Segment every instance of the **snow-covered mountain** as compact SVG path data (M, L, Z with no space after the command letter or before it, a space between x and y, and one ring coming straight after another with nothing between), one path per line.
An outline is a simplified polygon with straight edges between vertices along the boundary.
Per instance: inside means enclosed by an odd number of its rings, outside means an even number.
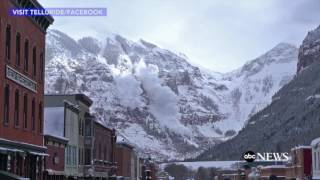
M299 49L299 55L297 66L297 73L291 81L278 90L272 98L272 103L264 108L247 120L247 125L242 130L238 132L237 136L219 144L201 154L197 159L202 160L233 160L242 158L244 152L249 150L255 152L289 152L294 147L304 145L309 145L312 140L320 136L320 80L319 76L320 68L320 26L309 32L303 41ZM287 67L277 65L276 67L285 68Z
M229 73L225 74L203 70L190 64L186 56L163 49L143 40L136 42L131 41L119 35L109 33L106 38L101 40L91 37L85 37L77 41L57 30L50 30L47 35L46 72L46 93L84 93L93 99L94 103L92 109L99 120L107 125L117 128L119 135L123 137L136 146L139 151L145 155L151 155L161 159L180 159L195 156L216 143L234 136L244 125L248 117L266 106L271 100L272 95L291 79L296 71L298 51L293 45L281 43L260 57L247 63L241 68Z

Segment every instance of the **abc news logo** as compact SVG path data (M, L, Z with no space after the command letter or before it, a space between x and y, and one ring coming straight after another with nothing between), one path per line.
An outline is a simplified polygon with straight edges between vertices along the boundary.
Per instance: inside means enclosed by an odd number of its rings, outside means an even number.
M277 153L271 152L257 153L257 154L252 151L247 151L247 152L243 154L243 159L247 161L248 162L252 162L256 160L267 161L288 161L289 159L289 153Z

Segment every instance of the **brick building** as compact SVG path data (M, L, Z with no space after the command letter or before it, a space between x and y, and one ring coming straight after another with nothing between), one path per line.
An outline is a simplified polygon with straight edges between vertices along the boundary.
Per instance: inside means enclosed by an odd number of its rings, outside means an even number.
M288 167L286 175L287 178L306 179L311 177L312 171L312 157L311 150L312 152L311 146L297 146L299 147L292 148L291 151L291 162L288 163Z
M44 127L45 145L48 150L48 155L45 159L45 172L44 179L49 180L64 179L66 175L65 170L65 153L66 147L68 143L68 139L65 136L65 116L68 106L63 107L52 107L44 108Z
M117 173L116 171L117 176L122 178L123 179L131 179L133 175L132 174L132 160L131 162L133 155L133 146L132 146L124 141L120 140L116 143L116 149L115 158L117 165Z
M316 180L320 180L320 137L315 139L311 142L312 150L312 179Z
M259 178L264 179L269 179L270 176L273 175L277 176L279 179L285 179L287 175L287 171L288 167L285 165L271 165L267 166L261 167L261 172L260 172L261 177Z
M50 156L45 157L45 169L44 180L63 180L65 177L65 149L68 142L68 140L63 138L57 137L55 136L45 135L45 144L48 149L48 155Z
M140 178L147 180L155 180L157 179L156 176L158 169L158 168L155 162L150 158L146 159L144 159L143 162L141 171L142 177Z
M60 108L65 110L64 114L64 125L65 123L64 132L64 137L68 139L68 143L65 150L65 172L66 176L70 179L78 179L84 176L84 161L85 157L84 150L84 122L85 114L89 114L89 107L91 106L92 102L88 97L83 94L75 94L71 95L45 95L45 108Z
M97 178L106 179L110 177L115 176L116 167L115 162L115 155L116 137L114 129L110 129L100 123L94 120L92 124L93 129L91 130L92 134L88 133L86 137L86 141L85 145L87 149L92 149L92 158L86 160L85 177L93 177ZM85 129L89 129L92 127L86 123ZM86 130L87 133L90 130Z
M0 3L0 96L0 120L0 172L5 171L23 177L42 179L42 168L44 156L46 152L43 142L43 106L44 84L44 66L45 40L46 30L53 21L52 16L22 17L9 16L9 9L16 8L42 8L40 4L35 0L1 0Z

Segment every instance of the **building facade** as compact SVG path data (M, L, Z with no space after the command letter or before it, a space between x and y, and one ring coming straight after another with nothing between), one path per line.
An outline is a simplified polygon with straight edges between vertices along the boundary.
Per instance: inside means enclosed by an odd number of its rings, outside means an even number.
M299 147L292 148L291 151L291 162L286 166L288 166L286 176L288 178L307 179L311 178L312 174L312 156L311 152L312 152L311 146L297 146Z
M45 157L45 167L44 180L62 180L66 179L65 168L65 151L68 141L67 139L49 135L45 135L45 144L48 149L48 155L50 156Z
M49 25L53 23L53 19L51 16L33 17L16 17L9 15L9 10L13 8L42 8L40 4L34 0L6 0L0 2L0 99L0 159L0 171L5 171L11 174L32 179L42 179L42 174L43 160L46 153L46 149L43 143L43 107L44 85L44 67L45 39L46 31Z
M315 139L311 142L312 150L312 179L316 180L320 180L320 137L316 139Z
M72 120L66 120L67 114L69 114L68 111L73 111L73 108L69 104L65 104L65 106L61 107L44 107L44 126L45 144L48 150L48 154L49 156L45 158L45 172L44 179L46 180L65 179L67 175L65 170L66 166L65 167L66 161L66 148L68 144L69 139L66 138L66 122L70 122Z
M110 129L95 120L94 116L90 114L90 107L92 103L91 99L83 94L76 94L72 95L45 95L45 109L46 111L50 109L56 112L48 117L49 121L47 125L51 128L51 134L55 134L56 136L66 138L68 141L65 152L65 173L69 178L86 179L107 179L115 175L116 171L115 157L116 149L116 135L114 129ZM55 122L58 119L64 119L64 124L63 121ZM57 129L64 130L63 132L57 132ZM68 113L68 108L72 111ZM71 114L74 112L77 116ZM66 112L58 112L62 110Z
M93 177L102 179L106 179L115 176L116 171L115 156L116 137L114 129L110 129L95 120L93 123L93 132L90 136L86 136L89 138L91 137L92 143L85 143L87 149L92 149L92 159L88 158L85 171L85 177ZM86 126L86 128L91 128L90 126Z
M45 95L45 104L46 108L51 107L65 107L66 110L65 115L65 137L69 140L66 148L65 155L65 174L71 178L75 178L84 177L84 164L85 159L84 142L84 134L85 120L86 114L90 113L89 109L92 103L92 102L88 97L83 94L75 94L71 95Z
M116 171L117 177L118 177L125 180L131 180L132 176L132 162L133 150L133 146L125 142L121 142L121 141L116 143L116 150L115 159L117 166L117 173Z

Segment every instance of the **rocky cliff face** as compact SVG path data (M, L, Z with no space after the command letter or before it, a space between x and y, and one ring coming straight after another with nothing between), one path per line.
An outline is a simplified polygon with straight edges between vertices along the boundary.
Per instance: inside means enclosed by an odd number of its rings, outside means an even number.
M91 37L85 37L77 41L57 30L50 30L47 35L46 80L46 93L84 93L94 100L92 109L99 121L117 129L119 134L137 147L138 151L142 152L146 155L153 155L161 159L180 159L190 157L194 157L216 143L233 137L244 125L247 119L271 102L271 96L281 87L292 79L296 71L297 55L298 51L294 46L287 44L280 44L265 54L247 63L242 67L230 73L224 74L203 70L190 64L185 56L163 49L143 40L136 42L131 41L119 35L110 34L102 40Z
M316 62L320 61L320 26L314 30L309 32L306 37L303 41L302 45L300 46L299 53L299 59L297 67L297 71L298 73L300 72L307 67L315 62Z

